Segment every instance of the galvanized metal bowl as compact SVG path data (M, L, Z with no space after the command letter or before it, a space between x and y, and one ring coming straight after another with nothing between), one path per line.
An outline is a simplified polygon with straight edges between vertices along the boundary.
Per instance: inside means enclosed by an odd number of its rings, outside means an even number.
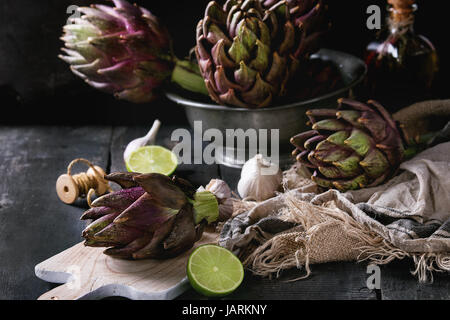
M358 58L346 53L327 49L322 49L312 57L332 62L339 69L344 84L341 88L330 93L307 100L272 107L257 109L250 109L221 106L213 103L209 100L201 101L194 99L186 93L175 92L169 92L165 95L171 100L184 107L189 122L193 129L200 132L195 132L202 136L203 132L209 129L218 129L226 137L226 129L257 129L268 129L279 129L280 160L281 164L292 161L290 154L292 150L289 141L291 137L307 129L305 111L313 107L318 108L332 108L336 106L338 98L349 96L350 92L364 79L367 71L365 63ZM238 152L238 147L222 145L222 148L217 148L215 156L217 162L226 166L240 168L251 155L248 151L243 153ZM195 121L201 121L202 126L193 127ZM260 149L258 152L270 155L270 151Z

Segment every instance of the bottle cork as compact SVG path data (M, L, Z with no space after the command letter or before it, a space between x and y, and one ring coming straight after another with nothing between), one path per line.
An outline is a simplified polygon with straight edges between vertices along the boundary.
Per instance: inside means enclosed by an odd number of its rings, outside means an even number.
M415 0L388 0L388 2L392 7L391 18L396 22L404 21L411 18L412 13L415 11Z

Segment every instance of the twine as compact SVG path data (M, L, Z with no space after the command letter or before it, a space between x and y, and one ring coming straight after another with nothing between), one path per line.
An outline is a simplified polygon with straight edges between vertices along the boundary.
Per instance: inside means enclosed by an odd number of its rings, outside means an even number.
M113 192L109 184L90 161L82 158L79 158L74 160L69 164L67 169L67 173L74 181L78 190L80 195L87 198L87 202L90 208L92 203L91 198L93 194L99 186L105 186L108 192ZM84 163L93 170L94 174L89 174L85 172L74 175L72 175L72 170L73 166L78 163Z

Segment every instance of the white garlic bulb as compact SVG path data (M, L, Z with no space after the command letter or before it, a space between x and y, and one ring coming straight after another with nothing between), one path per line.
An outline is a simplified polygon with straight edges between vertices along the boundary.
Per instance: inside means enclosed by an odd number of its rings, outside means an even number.
M258 201L263 201L275 196L275 193L281 185L283 176L282 177L282 172L278 166L266 160L262 155L258 154L253 158L246 162L242 169L241 178L238 184L238 190L239 194L243 199L247 198Z
M218 179L214 179L210 181L210 183L205 187L206 191L209 191L214 194L219 201L225 200L232 197L232 192L230 188L226 182L222 180Z

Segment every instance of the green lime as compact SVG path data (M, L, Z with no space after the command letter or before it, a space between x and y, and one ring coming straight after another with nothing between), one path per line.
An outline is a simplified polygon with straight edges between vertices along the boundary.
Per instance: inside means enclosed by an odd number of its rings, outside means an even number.
M236 256L228 250L216 245L203 245L198 248L190 255L187 266L187 276L193 288L198 292L208 297L221 297L229 294L236 290L242 282L244 277L244 269L242 264Z
M158 173L166 175L172 174L176 169L178 165L178 160L175 154L169 150L160 146L144 146L132 152L126 162L127 171L140 173L144 174L149 173Z

